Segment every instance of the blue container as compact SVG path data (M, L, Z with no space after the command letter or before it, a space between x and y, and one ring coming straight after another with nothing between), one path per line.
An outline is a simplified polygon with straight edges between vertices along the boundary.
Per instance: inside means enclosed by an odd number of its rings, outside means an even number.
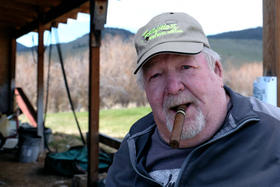
M35 128L20 128L19 131L19 155L18 153L19 161L22 162L27 163L32 162L36 162L38 158L40 150L41 139L38 135L37 137L37 129Z
M19 161L22 162L26 163L35 162L37 161L39 155L40 149L41 138L37 138L31 137L26 136L23 140L23 142L20 148Z

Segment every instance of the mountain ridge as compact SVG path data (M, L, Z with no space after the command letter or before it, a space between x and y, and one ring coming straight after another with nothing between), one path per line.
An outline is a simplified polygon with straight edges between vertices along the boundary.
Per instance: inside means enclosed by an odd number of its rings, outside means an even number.
M262 40L262 27L258 27L254 28L250 28L237 31L233 31L225 32L213 35L209 35L206 37L213 39L249 39Z
M206 36L210 39L251 39L262 40L262 27L255 27L257 28L252 28L236 31L234 31L224 32L212 35L208 35ZM105 35L109 34L113 36L119 36L124 40L134 35L135 34L127 30L119 28L114 28L108 27L110 28L105 28L102 33L102 37L103 39ZM88 36L89 34L88 33L72 41L63 43L61 44L75 43L75 41L80 40L81 41L88 40ZM32 47L28 47L22 44L17 42L17 50L19 51L23 51L27 49L28 48L34 48Z
M260 27L253 28L237 31L226 32L214 35L210 35L206 37L208 37L211 48L220 54L224 67L239 66L245 63L258 62L262 62L262 28ZM71 56L78 56L88 49L89 34L86 34L70 42L60 44L62 49L64 59ZM135 34L131 32L124 29L114 28L105 28L102 33L102 43L107 36L114 38L115 37L119 37L121 42L126 43L133 43L133 37ZM17 52L31 52L32 50L36 51L37 46L32 47L28 48L18 43ZM57 59L58 59L57 51L55 45L53 45L53 52L52 56ZM50 47L46 47L46 53Z

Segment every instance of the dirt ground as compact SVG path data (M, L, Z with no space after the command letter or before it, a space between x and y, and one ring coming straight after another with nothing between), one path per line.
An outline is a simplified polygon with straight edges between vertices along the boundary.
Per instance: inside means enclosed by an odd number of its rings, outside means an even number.
M32 163L23 163L18 161L18 148L12 149L0 150L0 186L6 187L68 187L72 187L72 178L57 175L48 173L44 170L45 154L40 155L37 161ZM53 151L58 152L63 152L67 150L73 146L81 145L81 141L77 135L69 135L61 133L54 133L49 144L49 148ZM100 144L101 147L109 152L114 152L115 150ZM99 180L106 178L106 173L99 173ZM98 186L103 186L102 182Z
M66 187L71 186L72 182L72 178L70 178L49 174L44 171L44 159L42 156L37 162L31 163L22 163L17 161L16 150L10 150L8 151L4 151L0 152L0 186L24 187Z
M72 182L72 178L65 177L52 174L48 173L44 170L44 163L46 154L41 154L36 162L28 163L23 163L18 161L18 152L19 150L17 145L15 149L1 149L0 154L0 186L9 186L22 187L20 186L29 187L66 187L71 186ZM50 148L55 151L65 151L73 145L79 145L80 141L74 136L59 133L52 135L52 141L50 145Z

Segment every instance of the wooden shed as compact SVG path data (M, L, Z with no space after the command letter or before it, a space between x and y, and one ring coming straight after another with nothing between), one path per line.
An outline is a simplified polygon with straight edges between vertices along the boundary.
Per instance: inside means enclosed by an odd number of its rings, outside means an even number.
M101 35L101 31L104 27L106 20L108 0L11 0L1 0L0 7L0 95L0 113L9 115L14 112L14 104L16 52L16 39L19 37L32 31L38 32L38 46L37 79L37 92L36 121L38 128L38 135L43 137L43 111L44 105L43 101L44 95L44 43L43 36L45 30L49 30L53 27L57 27L59 23L66 23L68 18L76 19L78 12L86 13L90 13L90 36L89 47L90 51L89 60L89 137L88 145L89 153L88 181L88 185L92 186L96 185L98 174L98 149L99 135L98 131L99 121L99 52ZM42 137L41 145L44 145Z

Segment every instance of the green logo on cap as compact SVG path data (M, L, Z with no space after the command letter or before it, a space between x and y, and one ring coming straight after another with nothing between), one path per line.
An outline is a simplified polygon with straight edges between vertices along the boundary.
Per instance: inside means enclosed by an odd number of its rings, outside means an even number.
M181 33L184 31L180 29L177 24L163 24L165 25L161 25L150 30L146 30L142 35L146 41L148 41L164 35L172 34L177 33Z

